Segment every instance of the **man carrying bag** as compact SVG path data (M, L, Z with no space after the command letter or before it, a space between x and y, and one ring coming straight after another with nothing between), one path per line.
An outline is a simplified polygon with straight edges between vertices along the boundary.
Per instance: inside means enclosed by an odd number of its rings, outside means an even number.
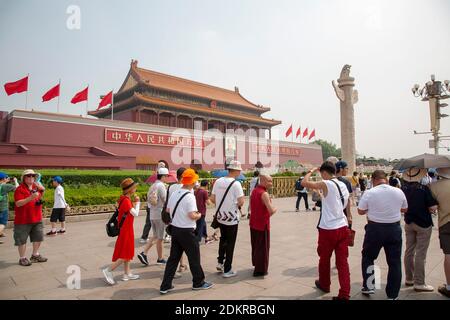
M228 175L217 180L214 185L212 190L211 201L216 204L216 212L215 219L220 229L221 234L219 246L217 270L223 272L223 277L226 278L237 276L236 272L232 270L232 264L233 256L237 235L240 216L239 207L244 206L244 193L241 184L235 181L242 171L241 164L235 160L230 162L228 169ZM215 223L213 220L212 227Z

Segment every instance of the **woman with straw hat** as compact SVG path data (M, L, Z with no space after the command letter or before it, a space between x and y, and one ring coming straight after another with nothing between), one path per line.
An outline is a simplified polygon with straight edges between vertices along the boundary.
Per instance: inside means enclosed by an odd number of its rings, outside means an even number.
M138 196L134 196L134 201L131 200L136 191L138 184L130 178L126 178L121 183L121 187L123 191L118 203L118 208L119 212L118 219L119 223L124 219L116 242L112 259L112 265L102 270L108 284L113 285L115 284L112 272L113 271L122 264L124 264L124 274L122 278L123 281L134 280L139 279L139 275L132 274L130 268L130 262L134 256L134 228L133 230L134 217L138 217L140 206L140 200Z

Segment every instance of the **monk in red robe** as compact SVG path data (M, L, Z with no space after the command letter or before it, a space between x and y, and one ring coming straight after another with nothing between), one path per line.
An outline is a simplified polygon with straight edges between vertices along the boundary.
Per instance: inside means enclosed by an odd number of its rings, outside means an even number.
M252 263L255 268L253 275L255 277L260 277L268 274L270 240L270 218L277 210L272 204L271 199L267 190L272 187L272 177L265 175L261 175L259 184L254 189L250 197L250 206L251 210L250 223L252 253Z

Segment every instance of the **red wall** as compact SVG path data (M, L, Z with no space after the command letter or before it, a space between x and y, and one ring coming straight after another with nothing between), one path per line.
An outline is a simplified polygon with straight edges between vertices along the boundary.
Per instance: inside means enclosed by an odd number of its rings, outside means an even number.
M33 166L71 166L75 163L88 167L90 160L95 168L103 161L105 167L113 165L109 157L96 157L89 153L89 147L97 147L120 156L130 157L147 156L156 161L165 159L171 168L176 167L170 159L172 148L168 146L120 144L104 142L104 135L105 127L50 121L16 118L12 117L8 124L9 138L8 143L25 145L29 149L28 156L20 155L9 158L16 163L27 167L27 161ZM322 161L321 149L302 148L300 157L296 157L285 155L280 155L280 164L289 160L294 159L300 162L306 162L319 165ZM120 167L133 169L136 165L128 158L120 161ZM248 142L246 142L247 152L244 168L253 168L255 162L249 163ZM220 163L215 165L204 165L204 169L224 168ZM2 157L0 152L0 165L5 165L6 158ZM111 124L105 122L105 126ZM23 160L18 159L25 156ZM188 166L189 162L183 165Z

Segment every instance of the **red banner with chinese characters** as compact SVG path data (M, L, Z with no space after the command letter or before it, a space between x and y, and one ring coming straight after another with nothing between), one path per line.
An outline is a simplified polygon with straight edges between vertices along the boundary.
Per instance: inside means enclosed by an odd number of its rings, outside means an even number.
M277 145L272 145L268 144L266 145L262 144L258 145L256 144L252 144L251 147L252 152L256 153L256 152L260 153L275 154L289 155L296 156L300 156L301 152L301 149L297 148L283 146Z
M114 143L131 144L161 146L165 146L172 147L177 146L189 148L204 148L204 143L203 139L199 138L178 136L174 136L170 134L166 134L139 132L125 130L105 129L105 142Z

